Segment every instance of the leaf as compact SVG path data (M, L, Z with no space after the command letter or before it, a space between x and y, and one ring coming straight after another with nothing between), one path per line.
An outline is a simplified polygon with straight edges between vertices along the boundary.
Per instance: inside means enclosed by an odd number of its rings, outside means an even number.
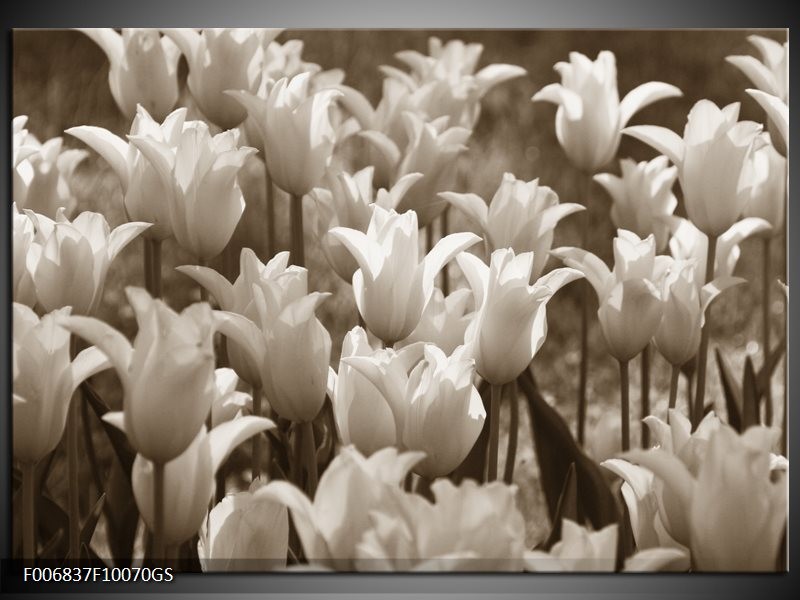
M80 541L84 544L89 545L99 520L104 508L106 495L103 493L94 505L82 527L80 534Z
M96 567L108 567L110 566L91 549L86 543L81 544L80 556L81 560L80 562L81 566Z
M36 508L37 534L37 539L44 540L50 540L60 532L64 532L61 541L61 546L55 556L58 557L64 556L67 550L68 535L69 527L69 518L67 514L56 502L46 495L39 495Z
M66 540L65 538L66 534L64 530L59 530L45 543L44 543L39 555L41 559L55 559L61 555L58 551L59 547L66 545Z
M756 379L756 387L760 398L765 396L774 372L782 357L786 349L785 336L767 357L760 370L758 371Z
M579 521L577 500L577 485L575 463L571 463L562 487L562 491L559 497L555 516L552 522L551 531L542 549L548 552L561 538L561 532L562 522L565 518L577 522Z
M729 368L719 349L715 348L715 353L719 371L720 379L723 389L728 417L728 423L739 433L743 432L742 423L742 403L741 392L731 375Z
M102 417L110 410L102 399L88 382L84 382L81 387L85 397L99 419L109 441L121 465L129 480L133 463L136 453L133 449L125 434L116 427L105 421Z
M742 431L746 431L750 427L760 423L760 397L758 392L755 373L751 358L748 356L745 361L743 381L742 384Z
M521 389L527 398L530 414L532 430L542 486L551 520L555 518L558 508L558 500L571 464L575 464L577 488L581 491L578 500L578 511L588 519L596 531L620 520L620 513L616 501L600 467L596 463L583 453L573 438L569 428L559 414L546 402L537 389L532 373L529 368L517 379Z
M123 472L123 468L118 461L111 461L110 472L105 486L106 490L106 499L104 505L105 520L108 533L107 540L111 554L114 558L114 566L123 567L131 565L139 518L139 513L132 491L128 473Z

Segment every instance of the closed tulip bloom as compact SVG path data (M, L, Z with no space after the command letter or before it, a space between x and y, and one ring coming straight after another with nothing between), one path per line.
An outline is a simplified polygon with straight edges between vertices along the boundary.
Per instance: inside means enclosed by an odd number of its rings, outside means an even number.
M778 462L773 459L770 450L778 438L778 431L758 426L752 427L740 435L728 426L719 426L710 436L694 470L679 458L660 449L630 453L630 458L651 470L673 494L674 508L683 513L687 530L687 543L691 550L693 568L698 571L775 571L787 519L787 479L784 472L772 469Z
M164 465L164 517L161 532L165 544L169 545L182 543L196 534L202 527L208 511L208 505L215 492L215 473L235 448L250 437L275 427L271 420L248 415L220 425L208 432L203 424L183 452ZM140 515L152 532L155 521L154 496L154 464L140 453L134 461L131 476L132 489Z
M370 513L371 527L364 535L357 547L358 558L356 565L359 570L394 570L521 571L525 552L525 522L516 502L517 488L497 481L481 485L472 480L465 480L457 486L444 477L431 485L435 503L417 494L405 494L401 496L399 509L389 504Z
M244 392L236 391L239 379L234 370L229 368L217 368L215 372L215 381L217 393L212 403L211 412L211 426L215 427L219 424L233 420L239 413L248 414L252 411L252 396Z
M314 93L310 90L311 74L306 72L289 79L284 77L273 85L264 99L244 89L233 87L229 93L231 98L245 108L254 121L265 145L265 161L271 180L284 191L296 197L302 197L318 184L330 162L335 141L335 132L329 113L332 103L341 93L334 89L324 89Z
M751 193L742 213L743 217L755 217L763 219L771 225L772 229L766 232L767 235L777 236L783 228L786 207L787 161L775 148L770 142L752 153L752 175L754 182Z
M57 324L58 318L69 314L70 308L58 309L39 318L29 307L15 302L13 308L13 448L15 458L24 463L36 463L55 449L64 433L70 403L73 393L82 382L96 373L111 366L104 354L94 346L83 350L71 361L70 356L70 334Z
M420 262L419 253L417 215L412 210L401 215L374 204L371 221L366 233L351 228L337 227L329 231L331 236L339 240L351 253L360 267L353 275L353 290L358 310L370 331L384 341L389 346L407 337L417 326L434 287L434 279L443 266L458 253L481 240L477 235L465 232L451 234L441 239Z
M169 205L172 188L163 180L158 171L136 146L101 127L89 126L81 126L67 129L66 133L79 139L98 153L113 169L119 180L122 191L125 213L129 221L142 221L153 224L143 235L148 238L162 240L172 236ZM130 131L130 136L144 136L173 148L179 144L186 114L186 108L177 109L164 118L163 123L156 122L143 106L138 106Z
M753 182L747 167L753 151L762 143L758 136L762 126L752 121L738 121L740 104L734 103L721 109L709 100L699 100L690 111L682 138L667 128L655 126L636 126L626 128L623 132L646 143L667 156L677 167L687 213L691 221L707 236L719 236L738 220L750 196Z
M177 144L173 145L148 136L130 136L131 141L151 163L168 193L169 218L176 241L185 249L201 259L208 260L218 255L228 243L244 211L245 202L237 177L247 157L256 151L252 148L238 146L239 132L233 129L212 136L207 125L200 121L191 121L183 124Z
M248 114L235 100L223 93L231 89L255 92L260 82L263 63L263 46L279 34L281 30L242 28L206 28L199 32L187 28L163 29L163 32L177 44L186 58L189 66L187 85L201 112L212 122L223 129L231 129L239 125Z
M329 170L323 178L322 187L316 187L308 194L315 202L317 210L317 236L324 255L328 263L343 280L350 283L355 272L358 268L358 264L346 247L337 239L328 232L335 227L346 227L366 233L371 219L371 205L375 202L384 208L392 208L398 204L408 189L420 178L421 174L409 174L400 179L390 190L381 188L373 195L373 179L374 167L369 166L351 175L343 171L336 172Z
M546 101L557 105L556 122L556 133L559 141L571 162L580 169L588 173L594 173L613 159L617 152L622 130L634 114L646 106L661 99L681 96L682 92L675 86L660 82L650 82L642 84L632 90L620 101L618 95L616 60L611 51L600 51L595 62L579 52L570 52L569 62L558 62L554 68L561 77L561 84L548 84L532 97L532 101Z
M35 242L29 249L27 267L33 277L38 303L47 311L71 305L73 314L86 315L94 313L102 298L106 276L111 263L132 240L150 225L146 223L133 222L121 225L112 231L102 214L86 211L81 213L71 223L60 209L54 222L43 215L27 212L37 229Z
M162 37L157 29L123 29L121 34L110 28L88 28L79 30L88 36L103 50L109 61L109 85L113 97L123 115L128 119L134 118L139 104L160 120L164 119L176 104L179 95L178 82L178 61L181 53L175 43L167 37Z
M475 315L473 308L472 294L469 289L456 289L445 298L442 291L437 286L433 292L429 301L424 310L419 323L412 333L402 342L403 346L416 342L427 342L435 345L448 355L452 354L457 347L464 344L466 330Z
M456 258L470 285L478 312L466 330L465 339L469 355L475 359L477 372L492 385L502 385L515 379L529 364L544 342L547 334L546 304L562 286L582 276L578 270L566 268L556 269L535 281L533 285L529 284L534 261L534 253L528 252L516 255L512 249L500 249L493 252L489 267L474 255L462 253Z
M285 568L288 549L289 520L286 506L273 500L257 497L252 490L227 496L211 510L208 516L208 526L203 522L198 543L198 554L203 571L259 571Z
M306 557L310 563L342 570L353 570L359 542L370 527L370 513L391 505L402 492L401 485L409 471L423 456L418 452L399 453L395 448L385 448L366 458L351 446L345 446L333 460L321 476L313 500L292 484L284 481L273 481L255 492L256 496L274 499L288 506Z
M669 237L669 228L663 217L672 215L677 205L677 200L672 190L673 185L677 177L677 167L668 167L668 157L660 156L652 160L636 163L630 159L620 160L621 176L617 176L606 173L595 175L594 179L607 191L612 200L611 219L615 227L631 231L643 238L651 233L655 235L657 252L663 252Z
M141 288L127 287L126 294L136 317L139 330L133 345L122 335L104 322L90 317L68 317L58 320L63 327L93 343L106 354L120 377L124 389L123 414L116 413L111 418L124 423L124 429L131 443L138 453L155 462L166 463L184 452L197 435L206 419L217 394L214 370L215 360L213 346L214 323L210 306L206 303L193 304L178 314L160 300L154 299Z
M555 227L560 220L568 215L585 209L581 205L573 203L559 203L558 195L549 187L539 185L538 178L528 182L516 179L512 173L504 173L501 183L488 206L484 200L475 194L459 194L445 191L439 195L459 209L482 230L489 247L489 252L502 248L512 248L516 254L534 252L534 265L532 271L532 280L538 279L543 271L552 245Z
M41 144L36 137L24 130L20 130L15 136L16 156L14 160L13 199L21 209L30 210L54 219L60 208L70 215L74 211L77 201L69 183L75 169L89 154L83 150L63 150L63 139L57 136Z
M27 266L28 256L35 237L35 231L33 222L28 215L19 212L16 203L12 203L13 226L12 273L12 281L13 301L33 308L36 303L36 291L32 276Z

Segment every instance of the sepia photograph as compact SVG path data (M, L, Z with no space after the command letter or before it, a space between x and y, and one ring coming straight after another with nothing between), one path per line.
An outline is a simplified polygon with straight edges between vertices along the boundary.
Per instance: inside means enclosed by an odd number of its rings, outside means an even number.
M182 573L403 572L631 573L786 572L788 568L788 239L789 29L453 29L79 28L14 30L11 34L11 374L11 555L41 580L169 581Z

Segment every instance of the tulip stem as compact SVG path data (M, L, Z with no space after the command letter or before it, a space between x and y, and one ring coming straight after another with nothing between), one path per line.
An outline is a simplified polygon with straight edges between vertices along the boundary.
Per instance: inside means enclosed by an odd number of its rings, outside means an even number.
M640 423L641 429L641 444L642 448L649 448L649 429L644 422L645 417L649 416L650 412L650 400L649 396L650 388L650 375L651 359L650 343L643 350L641 356L641 419Z
M207 289L203 285L199 284L198 285L200 293L200 302L208 302L209 296ZM199 256L197 259L197 264L202 267L207 267L207 261ZM208 428L211 429L210 420L210 414L209 412L208 424L209 422Z
M152 272L152 246L148 238L142 237L143 251L143 266L145 285L145 289L152 295L153 291Z
M669 422L669 410L674 409L676 405L680 371L680 366L674 364L671 369L670 389L667 419L668 424Z
M253 437L252 444L252 481L255 481L261 474L261 442L262 435L259 433ZM253 385L252 407L253 405L253 416L262 417L262 395L260 387Z
M151 267L152 273L151 278L152 290L151 295L155 298L160 298L162 293L162 287L161 262L162 254L161 250L162 242L154 239L147 242L152 246L151 259Z
M318 471L316 457L316 446L314 436L313 423L310 421L302 423L302 436L305 448L305 457L307 477L307 493L309 498L313 498L316 490L318 478Z
M164 463L157 463L153 462L153 483L154 523L152 533L152 540L153 556L156 561L165 560L165 551L163 535L164 525L164 475L165 467Z
M444 297L448 296L450 291L449 270L449 262L444 264L441 271L442 279L442 290ZM447 236L449 231L449 204L443 212L441 216L441 228L440 237L443 238Z
M35 510L36 498L35 494L36 472L35 474L36 463L32 462L25 462L21 464L22 476L22 529L23 551L22 557L27 563L34 564L36 557L36 545Z
M80 513L79 446L78 434L79 422L79 402L81 398L80 387L71 399L68 411L67 426L67 454L69 483L68 488L69 532L69 555L72 562L76 565L80 558L80 543L81 521ZM70 343L71 357L74 359L78 352L79 338L72 336Z
M267 256L270 258L274 256L276 252L275 213L275 189L265 165L265 188L267 223Z
M709 344L710 324L710 312L711 306L706 311L704 326L702 328L700 345L698 355L697 384L692 419L692 430L696 429L703 417L707 362L707 356ZM708 243L705 280L705 284L713 280L715 271L717 236L708 236Z
M621 440L623 452L627 452L630 448L629 413L629 361L619 361L620 375L621 405Z
M770 318L770 284L772 283L771 274L771 237L768 236L763 238L763 254L762 295L762 317L763 323L762 327L764 364L766 364L769 356L771 343ZM773 378L769 377L765 383L764 395L765 413L765 425L769 427L773 421L773 408L771 384Z
M305 267L304 241L302 196L292 195L290 205L291 229L292 239L291 260L293 264L301 267Z
M515 379L510 386L509 403L510 401L510 418L509 435L504 473L504 482L509 485L513 483L513 479L518 440L519 418L519 401L517 391L517 384Z
M577 421L577 440L579 445L583 447L585 440L585 426L587 403L588 369L588 347L589 307L591 299L592 289L587 279L580 283L582 288L581 307L581 322L579 379ZM582 175L585 181L584 192L582 202L586 208L582 222L582 249L589 251L590 223L590 208L589 195L593 179L591 174L587 176Z
M491 391L490 416L490 433L488 449L487 472L487 481L491 482L497 480L498 445L499 445L500 406L502 398L502 385L491 384Z

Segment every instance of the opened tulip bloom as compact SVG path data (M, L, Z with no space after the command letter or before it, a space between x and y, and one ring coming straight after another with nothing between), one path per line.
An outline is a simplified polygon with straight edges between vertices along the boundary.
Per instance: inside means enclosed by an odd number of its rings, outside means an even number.
M176 241L184 248L202 260L208 260L218 255L228 243L240 219L245 207L244 197L237 181L237 175L244 165L245 160L256 149L238 146L239 130L230 130L212 136L207 125L200 121L184 122L175 144L146 135L130 136L131 143L142 153L156 171L167 194L170 222Z
M202 425L187 447L177 456L164 465L163 513L165 517L162 530L158 532L166 545L178 544L189 539L201 529L208 510L208 505L214 493L216 472L234 449L248 438L276 426L268 419L252 416L245 416L220 425L209 431ZM154 464L140 453L134 461L131 476L132 489L140 514L152 532L155 528L154 475L155 469Z
M763 219L769 223L772 229L766 234L773 237L778 236L784 225L787 199L786 195L787 179L787 161L775 148L771 143L767 143L752 153L752 163L754 184L751 189L751 194L743 211L743 217L755 217Z
M176 104L179 95L178 82L178 61L181 53L175 43L167 37L162 37L157 29L123 29L121 34L111 28L88 28L80 30L96 43L106 55L109 61L109 86L113 97L122 114L128 119L134 118L139 104L160 120L164 119Z
M132 240L150 226L146 223L134 222L121 225L112 231L103 215L88 211L81 212L71 223L66 217L61 208L53 221L43 215L27 212L36 227L36 239L30 247L26 263L34 282L38 303L47 311L71 305L73 314L90 315L96 310L102 298L106 277L111 263Z
M368 329L389 346L409 336L419 323L423 311L433 292L435 277L445 264L460 252L480 241L480 237L468 232L451 234L441 239L420 262L419 253L417 215L412 211L402 214L374 205L371 220L366 233L351 228L337 227L329 232L348 249L360 267L353 275L353 291L358 309Z
M107 355L122 381L124 392L123 411L106 417L116 423L123 422L126 434L137 452L150 460L164 464L181 454L195 438L210 411L212 403L217 394L214 372L213 323L211 309L207 303L196 303L178 314L160 300L155 300L141 288L127 287L126 293L137 320L139 330L133 345L112 327L97 319L85 317L65 317L58 320L62 326L93 343Z
M608 193L612 200L611 219L616 228L632 231L642 238L652 233L656 238L656 248L658 252L664 251L669 235L669 228L664 218L671 215L677 206L677 200L672 190L673 185L677 177L677 167L668 167L668 157L660 156L652 160L636 163L630 159L620 160L621 172L620 177L606 173L598 174L593 177Z
M549 187L539 185L538 178L528 182L517 179L512 173L504 173L501 183L488 206L482 198L472 193L463 194L444 192L440 196L462 211L484 234L489 253L501 248L512 248L516 254L534 252L534 264L531 277L534 281L542 275L553 242L554 228L561 219L573 213L584 210L583 206L573 203L559 203L558 195Z
M72 360L70 356L70 333L57 324L58 319L69 314L70 308L58 309L39 318L30 308L21 304L13 303L13 448L15 459L25 463L36 463L55 449L64 434L72 394L82 382L96 373L109 367L110 363L102 352L93 346L83 350Z
M614 158L618 149L622 130L636 112L656 101L667 98L681 96L682 92L673 85L660 82L649 82L632 89L620 102L617 85L616 57L609 51L600 51L595 62L579 52L570 52L569 62L559 62L554 67L561 77L561 83L548 85L534 95L532 100L550 102L558 106L556 117L556 134L570 161L581 170L590 174L596 172Z
M33 308L36 303L36 291L31 272L27 268L28 255L35 238L34 223L28 215L18 211L16 204L12 203L13 228L12 271L12 297L14 302L21 303Z
M434 344L448 355L452 354L457 347L464 344L467 327L475 315L471 290L463 288L455 290L446 297L438 286L433 292L430 299L423 312L419 323L412 333L398 345L406 345L416 342L426 342Z

